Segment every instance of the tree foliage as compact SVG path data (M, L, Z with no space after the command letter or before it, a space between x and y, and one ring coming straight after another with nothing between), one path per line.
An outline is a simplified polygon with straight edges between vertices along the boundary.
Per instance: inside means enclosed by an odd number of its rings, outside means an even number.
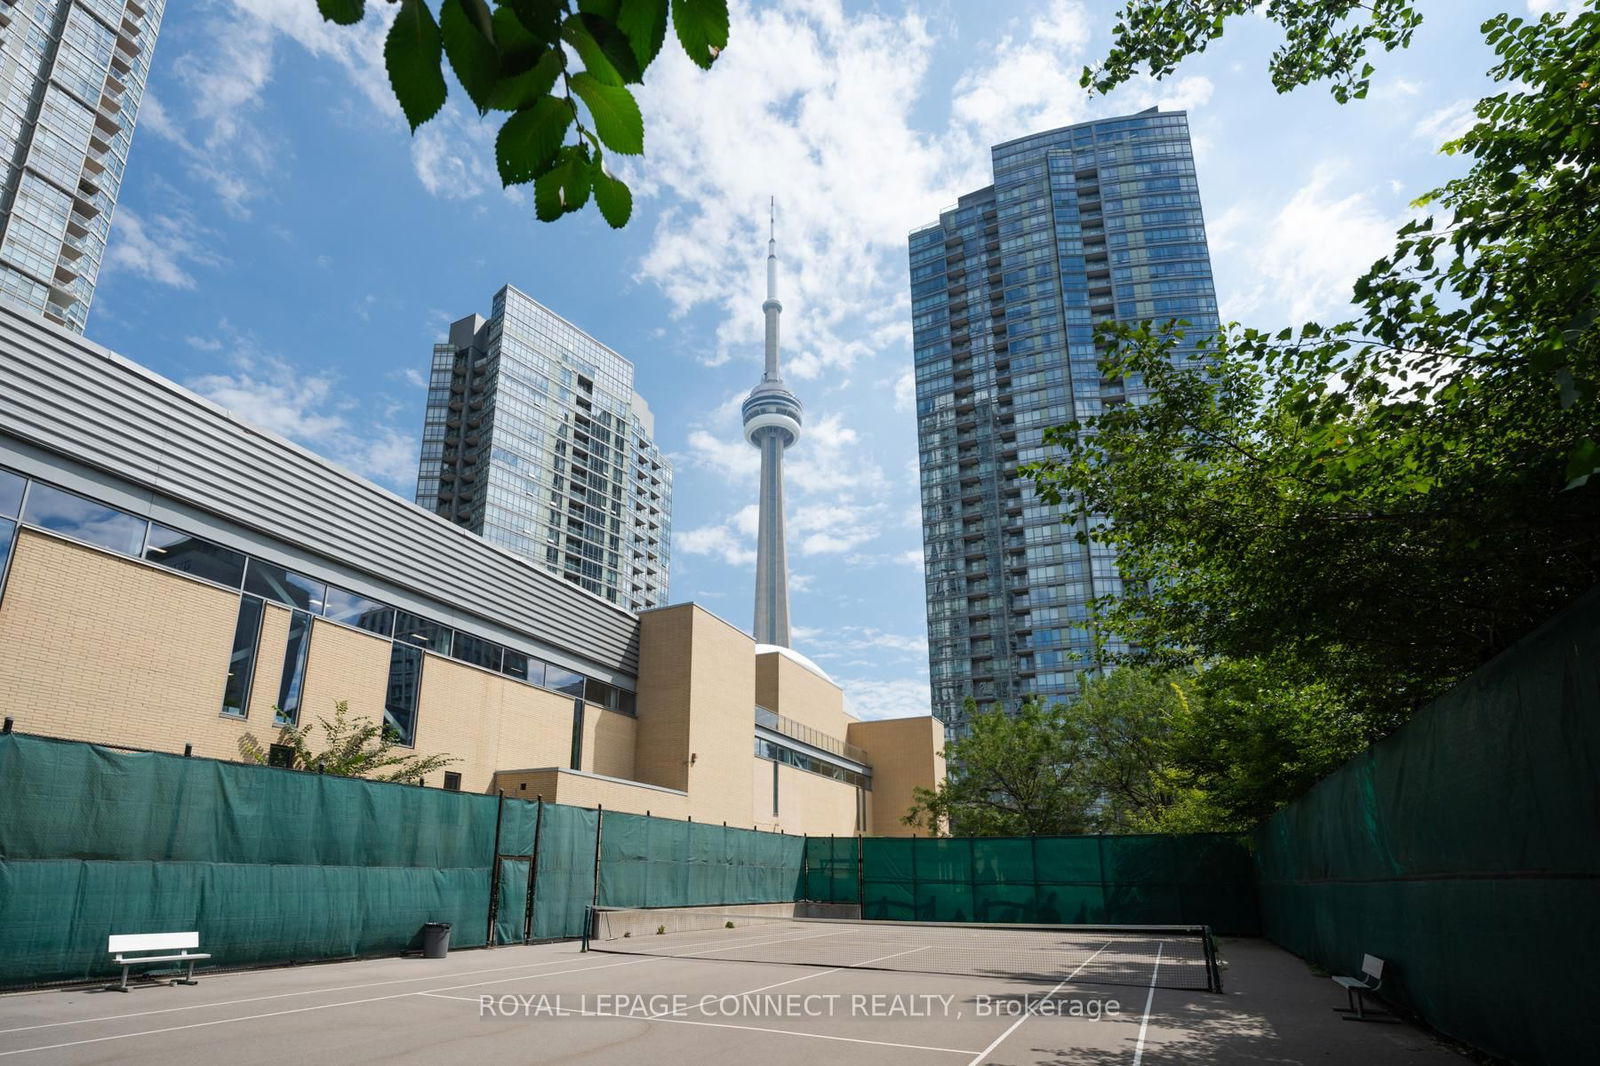
M1365 58L1375 45L1388 51L1407 46L1422 20L1413 0L1130 0L1118 14L1110 52L1098 66L1084 68L1080 80L1083 87L1106 94L1142 70L1157 78L1167 75L1187 56L1204 52L1210 43L1222 37L1229 20L1247 13L1258 13L1283 28L1286 37L1270 58L1269 73L1279 93L1320 80L1330 80L1333 96L1340 102L1367 96L1374 67Z
M275 743L290 748L292 755L291 768L310 772L390 782L415 781L430 773L460 761L454 757L439 755L423 756L400 749L392 731L369 719L348 717L348 700L335 702L333 719L318 717L317 723L322 735L316 739L313 725L284 725ZM238 742L245 759L264 765L269 764L269 753L252 734L246 733Z
M584 208L591 196L608 224L621 229L632 215L632 191L605 166L605 152L635 156L644 152L644 123L630 86L638 84L663 47L669 22L690 60L708 70L729 41L728 0L439 0L436 17L427 0L388 0L399 7L385 40L384 55L391 86L413 132L439 112L448 97L444 60L482 117L493 111L510 112L496 139L496 163L504 186L533 183L536 216L548 222ZM360 22L366 13L366 0L315 0L324 19L347 26Z
M1393 250L1354 285L1359 318L1326 328L1314 323L1275 333L1231 325L1197 359L1175 362L1171 351L1182 325L1145 323L1112 329L1105 371L1145 385L1148 404L1115 408L1047 435L1061 455L1028 471L1043 498L1060 504L1089 536L1117 545L1127 595L1097 604L1101 623L1142 649L1138 657L1171 664L1201 656L1272 661L1333 686L1372 731L1382 732L1600 579L1600 399L1600 274L1600 16L1588 10L1568 20L1552 14L1530 23L1501 14L1482 27L1501 60L1491 73L1506 89L1476 105L1476 125L1446 149L1472 160L1468 173L1419 200L1437 214L1405 225Z
M1203 667L1128 666L1085 681L1075 701L1047 708L1033 701L1012 717L1001 708L970 714L971 732L947 745L948 779L936 790L920 790L904 821L920 830L983 836L1088 833L1237 831L1250 828L1332 771L1368 743L1368 734L1326 685L1301 683L1263 662L1217 662Z

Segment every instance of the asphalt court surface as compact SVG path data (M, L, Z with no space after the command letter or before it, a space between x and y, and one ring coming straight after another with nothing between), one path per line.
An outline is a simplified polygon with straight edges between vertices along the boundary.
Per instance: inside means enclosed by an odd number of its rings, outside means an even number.
M1224 942L1223 959L1238 956L1223 994L1120 985L1040 982L716 959L719 937L707 936L707 958L582 953L574 942L454 953L444 960L383 959L204 976L194 987L144 983L127 995L90 989L0 995L0 1064L148 1064L479 1063L799 1064L999 1063L1024 1064L1359 1062L1365 1066L1463 1062L1410 1026L1344 1026L1329 1009L1331 982L1314 979L1297 959L1260 942ZM1249 969L1265 995L1231 987ZM917 950L914 929L894 950ZM1286 989L1307 1002L1285 1007ZM772 934L775 940L807 934L790 929Z

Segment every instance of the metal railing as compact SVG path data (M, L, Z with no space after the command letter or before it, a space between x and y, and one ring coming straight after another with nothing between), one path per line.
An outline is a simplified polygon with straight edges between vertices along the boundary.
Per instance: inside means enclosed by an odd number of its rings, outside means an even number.
M758 725L807 744L812 747L864 765L869 765L867 754L864 750L814 728L757 705L755 709L755 721Z

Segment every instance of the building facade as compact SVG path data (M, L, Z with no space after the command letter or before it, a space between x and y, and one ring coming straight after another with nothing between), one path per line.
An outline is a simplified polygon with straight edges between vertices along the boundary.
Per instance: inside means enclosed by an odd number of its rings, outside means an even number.
M653 442L653 415L633 387L633 364L510 285L495 294L490 319L472 315L452 324L448 340L434 347L416 493L417 504L619 606L638 611L664 605L668 590L672 467Z
M14 0L0 10L0 169L0 294L80 333L84 329L163 12L164 0Z
M750 636L692 603L635 614L372 484L39 317L0 303L0 715L18 732L238 760L250 742L268 751L283 725L314 723L344 701L353 717L382 722L403 747L456 760L423 784L627 811L807 833L897 832L915 786L930 787L942 777L942 731L932 718L860 723L845 713L839 688L793 651L758 646Z
M1101 544L1080 545L1058 509L1037 501L1016 467L1045 457L1043 430L1144 399L1140 381L1103 377L1093 330L1101 322L1180 319L1191 324L1179 351L1189 351L1218 326L1217 309L1186 114L1151 110L1136 115L1084 123L1011 141L992 148L994 184L966 195L936 223L913 233L909 243L931 684L934 714L958 730L965 702L1012 707L1031 694L1052 702L1077 693L1077 674L1093 661L1097 639L1088 613L1090 600L1122 590L1114 552Z

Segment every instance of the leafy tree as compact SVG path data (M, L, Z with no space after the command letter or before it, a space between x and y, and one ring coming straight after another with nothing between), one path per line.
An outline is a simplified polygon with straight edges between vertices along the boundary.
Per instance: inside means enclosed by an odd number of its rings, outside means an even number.
M1285 39L1272 56L1268 70L1279 93L1320 80L1331 80L1333 96L1340 102L1367 96L1374 67L1364 60L1370 48L1380 44L1385 51L1407 46L1422 20L1413 0L1130 0L1118 14L1110 52L1098 66L1084 68L1079 83L1096 92L1107 93L1139 72L1141 66L1156 79L1170 74L1185 57L1205 51L1210 43L1222 37L1228 20L1253 11L1285 29Z
M969 704L967 720L970 732L946 745L947 779L934 790L916 788L913 805L902 822L934 835L951 828L965 835L1060 835L1090 831L1093 791L1082 781L1080 762L1088 752L1089 740L1080 723L1066 714L1064 708L1028 701L1013 716L998 708L981 713Z
M669 20L690 60L708 70L728 42L728 0L439 0L437 19L427 0L388 0L400 7L386 38L384 54L391 85L413 132L441 110L448 92L443 70L444 59L481 116L493 111L510 112L496 139L496 163L506 187L533 182L536 216L546 222L583 208L591 197L609 225L620 229L632 214L632 191L605 166L605 151L636 156L644 151L644 121L628 85L638 84L662 48ZM367 0L315 0L324 19L348 26L362 21Z
M317 773L390 782L415 781L429 773L460 761L454 757L439 755L423 756L398 750L397 738L391 729L365 718L348 717L348 701L336 701L333 719L317 718L322 734L320 740L313 737L314 726L283 725L276 743L290 748L292 752L291 768ZM246 733L239 741L240 750L246 759L264 765L269 764L269 753L252 734Z
M1370 739L1362 724L1325 685L1299 682L1268 663L1222 661L1199 667L1128 666L1084 681L1077 699L1047 708L1033 701L1014 719L999 708L969 715L972 733L948 745L949 778L937 791L920 790L905 822L922 830L977 835L1233 831L1248 829L1297 796L1360 750Z
M1136 658L1175 665L1198 657L1272 660L1300 677L1326 680L1368 731L1382 732L1600 579L1600 446L1600 332L1598 328L1600 237L1600 15L1587 10L1570 19L1548 14L1533 24L1501 14L1483 25L1501 61L1491 73L1507 89L1477 104L1478 124L1446 148L1473 160L1468 173L1418 201L1443 213L1404 226L1395 249L1355 284L1359 319L1275 333L1232 325L1211 341L1202 359L1175 364L1171 353L1181 324L1122 325L1108 333L1106 371L1144 384L1150 403L1118 408L1048 434L1062 454L1029 470L1043 499L1061 504L1084 533L1118 546L1127 596L1098 605L1101 623L1142 649Z

